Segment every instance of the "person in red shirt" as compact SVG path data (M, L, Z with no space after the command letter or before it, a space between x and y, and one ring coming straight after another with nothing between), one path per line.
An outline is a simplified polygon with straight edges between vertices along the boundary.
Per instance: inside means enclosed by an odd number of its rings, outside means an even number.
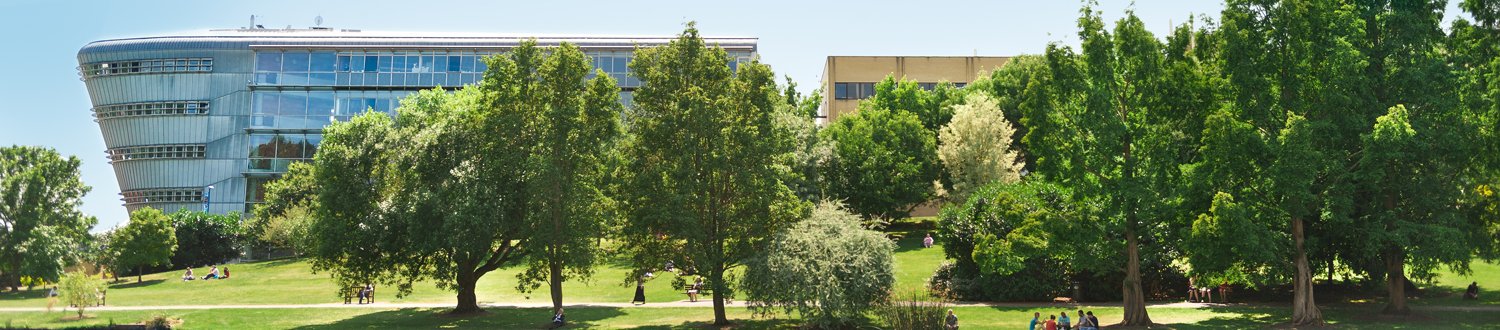
M1047 330L1058 330L1056 319L1056 315L1050 315L1048 320L1046 321L1044 329Z

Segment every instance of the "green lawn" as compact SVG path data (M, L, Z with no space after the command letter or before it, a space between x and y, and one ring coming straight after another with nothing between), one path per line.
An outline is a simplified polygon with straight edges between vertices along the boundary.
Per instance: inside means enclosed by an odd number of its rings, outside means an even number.
M61 317L73 314L60 312L0 313L0 319L9 320L9 327L37 327L54 328L104 325L110 323L135 323L158 314L183 319L182 329L301 329L410 328L535 329L546 327L549 314L548 309L491 308L487 314L467 317L453 317L442 314L442 309L402 309L390 310L355 308L318 308L314 309L246 309L90 312L96 317L80 321L62 321ZM574 328L699 328L713 320L710 308L629 308L575 307L567 310ZM1171 308L1150 308L1150 314L1162 329L1232 329L1274 327L1288 320L1287 308L1255 307L1224 307L1203 309ZM1325 309L1329 322L1343 329L1422 329L1439 327L1454 329L1486 329L1500 323L1500 312L1447 312L1404 320L1368 317L1372 310L1366 307L1334 307ZM955 307L964 329L1024 329L1033 312L1041 312L1044 316L1066 311L1060 308ZM795 321L780 319L771 320L756 318L743 308L732 308L728 311L731 319L745 329L794 328ZM1110 324L1120 321L1119 307L1083 307L1096 313L1103 323Z
M180 271L145 275L143 283L136 283L134 275L111 285L108 294L108 304L112 306L286 304L342 303L342 299L336 294L338 290L326 274L313 274L308 263L301 260L279 260L229 265L232 277L228 280L180 281ZM565 302L630 302L634 292L634 285L621 286L626 273L625 268L606 266L599 269L591 282L574 281L565 283ZM523 302L550 302L545 286L529 296L516 290L518 268L507 268L488 274L478 282L477 298L482 303ZM395 299L393 289L377 288L379 302L397 302L443 303L456 301L454 293L438 289L430 283L415 284L411 296ZM671 273L666 273L647 283L647 302L686 300L687 296L670 288ZM31 292L0 293L0 307L45 307L44 289Z
M1464 306L1469 305L1500 305L1500 264L1484 262L1476 259L1471 265L1471 272L1467 275L1462 275L1446 270L1441 271L1437 274L1435 288L1430 288L1429 296L1434 296L1415 302L1419 304L1452 305ZM1469 284L1477 281L1480 288L1480 294L1481 300L1462 300L1462 294Z

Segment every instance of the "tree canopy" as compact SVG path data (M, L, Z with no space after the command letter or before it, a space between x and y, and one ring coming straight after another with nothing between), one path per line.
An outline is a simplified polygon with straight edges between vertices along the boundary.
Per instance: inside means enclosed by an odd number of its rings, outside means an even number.
M160 211L150 207L143 207L131 213L130 220L125 226L118 229L111 239L109 247L118 264L127 269L136 267L138 283L141 281L142 270L146 267L170 265L170 258L177 249L177 239L173 225L172 220Z
M633 107L627 120L634 139L625 151L632 172L625 182L623 202L628 220L622 230L623 240L637 269L627 281L633 281L645 272L672 261L688 274L705 274L713 294L715 324L727 324L723 303L732 292L730 271L762 252L772 235L802 217L808 207L780 180L789 174L778 162L795 150L790 130L776 126L777 111L792 111L781 98L772 69L755 59L731 69L732 58L721 48L706 43L691 22L685 31L665 46L638 49L628 67L642 84L634 93Z
M75 157L64 157L52 149L24 146L0 147L0 285L17 290L23 277L57 281L62 274L64 268L75 256L73 247L89 239L87 231L98 221L80 212L81 198L92 189L82 183L79 172L80 160Z

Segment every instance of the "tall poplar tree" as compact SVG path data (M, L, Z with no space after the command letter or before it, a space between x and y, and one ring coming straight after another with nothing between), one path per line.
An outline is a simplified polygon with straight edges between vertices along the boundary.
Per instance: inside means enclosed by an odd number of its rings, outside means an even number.
M665 46L638 49L629 67L643 83L635 92L629 128L635 140L626 150L635 173L627 182L625 205L629 218L623 230L625 244L632 252L637 269L630 279L671 260L687 274L706 274L708 288L712 290L715 325L727 324L725 301L732 293L730 271L757 254L772 235L806 214L808 207L779 180L788 174L776 162L794 150L789 130L776 127L776 111L791 111L780 97L771 68L755 60L731 70L729 56L722 48L705 43L692 22L685 31Z
M604 194L606 164L621 136L620 117L624 106L619 102L619 87L610 75L594 71L594 77L586 79L592 68L586 55L576 46L565 43L547 54L536 73L539 77L538 91L522 96L525 102L543 107L541 111L530 113L539 117L530 120L538 136L528 164L534 176L529 179L527 189L532 198L528 216L535 252L528 254L526 271L519 274L522 290L534 289L540 281L548 284L555 313L561 310L563 302L562 284L570 278L591 277L601 249L598 241L604 234L606 221L614 209L613 200Z

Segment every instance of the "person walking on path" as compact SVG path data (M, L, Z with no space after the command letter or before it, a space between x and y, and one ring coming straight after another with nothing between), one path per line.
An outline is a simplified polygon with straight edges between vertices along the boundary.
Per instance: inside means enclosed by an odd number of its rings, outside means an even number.
M632 300L632 304L638 305L642 305L646 303L644 288L644 279L638 279L636 288L634 296Z

